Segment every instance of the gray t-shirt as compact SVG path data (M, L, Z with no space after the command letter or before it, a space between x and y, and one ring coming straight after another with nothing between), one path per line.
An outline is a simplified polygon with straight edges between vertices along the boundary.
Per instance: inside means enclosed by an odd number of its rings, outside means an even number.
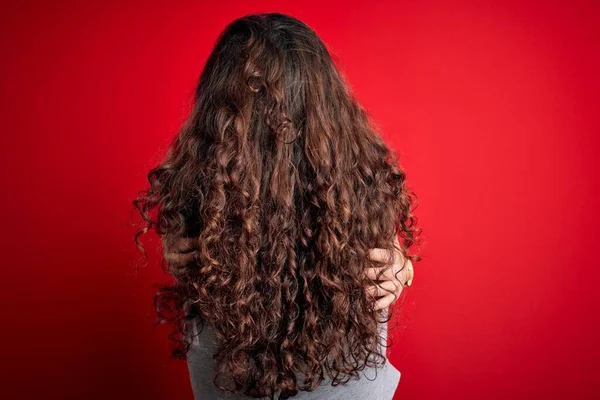
M355 378L346 383L333 387L327 375L318 388L312 392L301 391L295 396L289 399L300 400L345 400L349 399L356 400L391 400L399 383L401 372L392 365L388 359L383 367L376 368L365 368L361 373L360 379ZM234 396L221 391L213 384L214 372L214 361L212 357L216 349L214 333L211 327L207 324L191 344L188 354L188 368L195 400L247 400L252 398L247 396L239 395ZM382 337L387 341L387 323L383 323ZM380 352L385 355L385 347Z

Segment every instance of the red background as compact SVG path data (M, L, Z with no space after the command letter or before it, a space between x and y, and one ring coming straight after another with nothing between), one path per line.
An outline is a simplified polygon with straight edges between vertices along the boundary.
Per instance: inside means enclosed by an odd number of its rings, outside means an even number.
M380 123L388 143L398 150L410 184L421 198L416 212L423 230L422 258L400 318L405 329L390 334L396 344L389 358L402 372L397 399L590 399L600 392L598 326L599 129L600 13L599 2L411 2L347 1L334 3L309 0L284 4L275 1L165 2L17 2L3 5L0 13L1 159L3 190L1 357L2 398L125 399L192 399L185 363L169 359L165 327L153 328L152 283L164 279L158 267L160 250L154 238L143 239L150 252L150 265L136 276L131 271L142 259L133 244L129 213L136 191L146 186L145 173L159 160L184 116L193 86L217 35L230 20L250 12L279 11L294 15L311 25L339 58L360 100Z

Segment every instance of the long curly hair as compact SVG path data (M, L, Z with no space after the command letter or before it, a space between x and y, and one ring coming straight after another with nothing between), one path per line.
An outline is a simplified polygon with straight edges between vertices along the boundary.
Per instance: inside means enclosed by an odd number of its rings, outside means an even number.
M220 35L203 69L195 91L192 110L169 147L165 159L148 173L149 188L140 192L133 202L142 217L143 226L135 233L135 243L146 254L138 238L154 228L168 249L181 237L194 238L198 250L193 262L176 268L163 264L173 282L160 288L155 300L159 320L173 323L174 357L185 358L193 335L207 323L214 327L218 343L215 359L215 385L225 392L284 399L317 388L327 375L335 386L358 376L363 368L383 365L381 323L389 321L393 314L373 309L374 300L364 289L377 281L364 276L364 269L383 266L366 255L371 248L383 248L392 258L395 238L399 237L403 256L417 262L421 257L408 251L420 234L413 213L416 197L406 186L406 175L398 164L397 155L383 141L373 120L357 101L324 43L308 25L292 17L278 13L253 14L232 21ZM297 372L305 377L300 383Z

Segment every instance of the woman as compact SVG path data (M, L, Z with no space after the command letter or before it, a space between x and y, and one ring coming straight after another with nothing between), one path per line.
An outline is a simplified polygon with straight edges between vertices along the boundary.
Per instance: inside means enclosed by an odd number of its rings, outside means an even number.
M139 236L153 228L162 238L166 271L174 277L173 284L162 287L155 300L160 320L174 322L175 356L187 358L195 399L263 398L332 399L391 399L401 375L386 359L388 307L412 280L412 263L421 257L407 252L421 233L412 214L413 194L405 185L405 173L399 168L395 153L385 145L338 71L324 43L310 27L295 18L277 13L247 15L232 22L220 35L199 79L192 111L169 149L164 161L148 173L150 188L142 192L134 202L145 223L134 239L139 246ZM149 215L156 208L156 217Z

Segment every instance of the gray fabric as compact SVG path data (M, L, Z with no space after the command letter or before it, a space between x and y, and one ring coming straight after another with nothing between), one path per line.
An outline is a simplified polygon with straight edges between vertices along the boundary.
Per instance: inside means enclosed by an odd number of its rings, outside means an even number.
M351 380L344 385L332 386L330 381L327 377L315 391L311 392L302 391L290 399L301 400L340 400L344 399L361 400L391 400L399 383L401 372L392 365L388 359L383 367L377 368L368 368L362 371L359 379ZM214 372L214 362L211 356L215 353L214 332L210 326L206 325L191 345L188 355L188 368L195 400L234 400L251 399L251 397L239 395L235 396L222 392L213 384ZM382 335L387 341L387 322L382 327ZM385 354L385 347L380 353Z

